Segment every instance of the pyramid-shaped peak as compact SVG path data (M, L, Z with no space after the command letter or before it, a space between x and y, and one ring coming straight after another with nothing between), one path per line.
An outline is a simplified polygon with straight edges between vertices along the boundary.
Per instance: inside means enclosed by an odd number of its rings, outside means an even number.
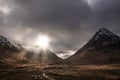
M97 34L100 35L105 34L109 36L110 35L114 35L112 32L105 28L101 28L101 30L100 28L98 32L97 30Z
M106 42L110 41L115 42L120 40L120 37L110 31L105 28L102 28L98 30L95 35L92 39L96 41L105 42L106 40Z
M102 29L99 29L96 33L94 37L95 38L97 39L101 37L102 38L106 38L104 37L109 38L120 38L118 36L114 34L110 31L105 28L100 28Z
M108 29L104 28L100 28L99 31L110 31Z

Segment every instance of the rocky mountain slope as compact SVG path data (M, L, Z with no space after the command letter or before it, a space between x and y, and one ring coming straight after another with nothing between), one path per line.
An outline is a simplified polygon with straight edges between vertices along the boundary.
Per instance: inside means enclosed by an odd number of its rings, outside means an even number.
M104 28L102 28L98 31L97 31L95 35L89 40L87 44L86 44L72 56L66 60L69 61L70 63L77 64L100 64L115 63L120 63L120 37L114 34L110 31Z
M3 49L9 50L17 52L20 52L23 48L21 45L15 42L11 42L5 37L1 35L0 36L0 48Z
M0 36L0 68L5 67L9 67L14 66L14 67L19 64L24 64L28 63L29 60L26 59L22 56L24 49L25 48L21 47L23 46L13 41L8 40L7 38L1 35Z

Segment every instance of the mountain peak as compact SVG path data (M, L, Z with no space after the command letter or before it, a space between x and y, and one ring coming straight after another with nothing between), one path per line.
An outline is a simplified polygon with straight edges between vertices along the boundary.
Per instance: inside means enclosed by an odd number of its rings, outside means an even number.
M100 28L99 31L110 31L108 29L104 28Z
M119 47L120 48L119 44L120 46L120 37L114 34L110 31L104 28L100 28L102 29L99 29L91 39L76 53L79 53L86 50L87 49L95 48L96 49L100 48L103 49L103 47L108 48L118 48Z
M110 31L105 28L100 28L102 29L99 29L96 33L94 37L95 41L115 41L119 39L120 39L117 35L114 34Z
M22 46L21 45L14 42L10 41L5 37L1 35L0 36L0 48L5 49L9 49L10 50L20 52L18 51L22 50Z
M113 33L105 28L101 28L101 30L100 28L98 32L97 30L97 33L102 34L106 34L113 35Z
M120 37L116 35L110 31L104 28L100 28L102 29L99 29L93 37L79 50L73 55L66 60L69 62L75 64L100 64L98 63L103 64L109 63L111 64L120 62L119 51L120 53Z

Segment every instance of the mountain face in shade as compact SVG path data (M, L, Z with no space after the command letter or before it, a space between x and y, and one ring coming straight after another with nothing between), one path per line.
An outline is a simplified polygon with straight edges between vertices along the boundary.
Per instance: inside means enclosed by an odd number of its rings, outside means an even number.
M120 48L120 37L114 34L110 31L104 28L101 28L100 30L96 32L94 36L88 41L88 43L83 46L76 54L91 48L95 49L99 49L97 50L102 49L103 50L104 49L105 50L113 48L112 49L118 48L116 49Z
M44 50L41 49L39 52L40 53L30 52L26 53L25 57L28 59L32 59L30 60L35 61L45 64L58 64L63 63L63 60L60 58L58 56L48 49Z
M100 46L100 48L105 46L108 47L120 47L118 44L119 42L120 44L120 37L119 37L108 30L104 28L100 29L100 30L96 32L95 36L88 42L87 46L91 46L92 48L92 46L96 48L99 48Z
M0 64L1 62L0 67L4 66L3 67L6 65L6 66L11 65L12 67L13 63L15 66L17 63L21 63L19 64L24 63L28 62L25 58L21 56L21 52L24 50L22 46L19 44L15 42L11 41L10 41L5 37L0 35ZM17 54L18 53L20 54Z
M110 63L115 63L120 62L120 37L114 34L110 31L104 28L102 28L98 31L97 31L95 35L90 39L86 45L85 45L72 56L66 60L72 63L83 64L90 64L94 63L97 64L95 63L99 64Z
M10 50L13 51L18 52L22 50L24 48L19 44L14 42L10 42L8 39L3 36L0 35L0 49Z

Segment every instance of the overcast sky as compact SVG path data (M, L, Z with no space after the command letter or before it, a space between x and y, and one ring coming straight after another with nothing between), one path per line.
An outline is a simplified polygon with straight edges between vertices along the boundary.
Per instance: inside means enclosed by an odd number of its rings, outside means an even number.
M94 34L98 29L103 28L103 27L108 29L115 33L115 34L120 35L120 0L0 0L0 34L12 39L16 40L24 45L31 45L34 41L38 35L43 34L47 35L51 38L51 42L50 45L52 50L57 51L71 50L75 50L75 51L81 48Z

